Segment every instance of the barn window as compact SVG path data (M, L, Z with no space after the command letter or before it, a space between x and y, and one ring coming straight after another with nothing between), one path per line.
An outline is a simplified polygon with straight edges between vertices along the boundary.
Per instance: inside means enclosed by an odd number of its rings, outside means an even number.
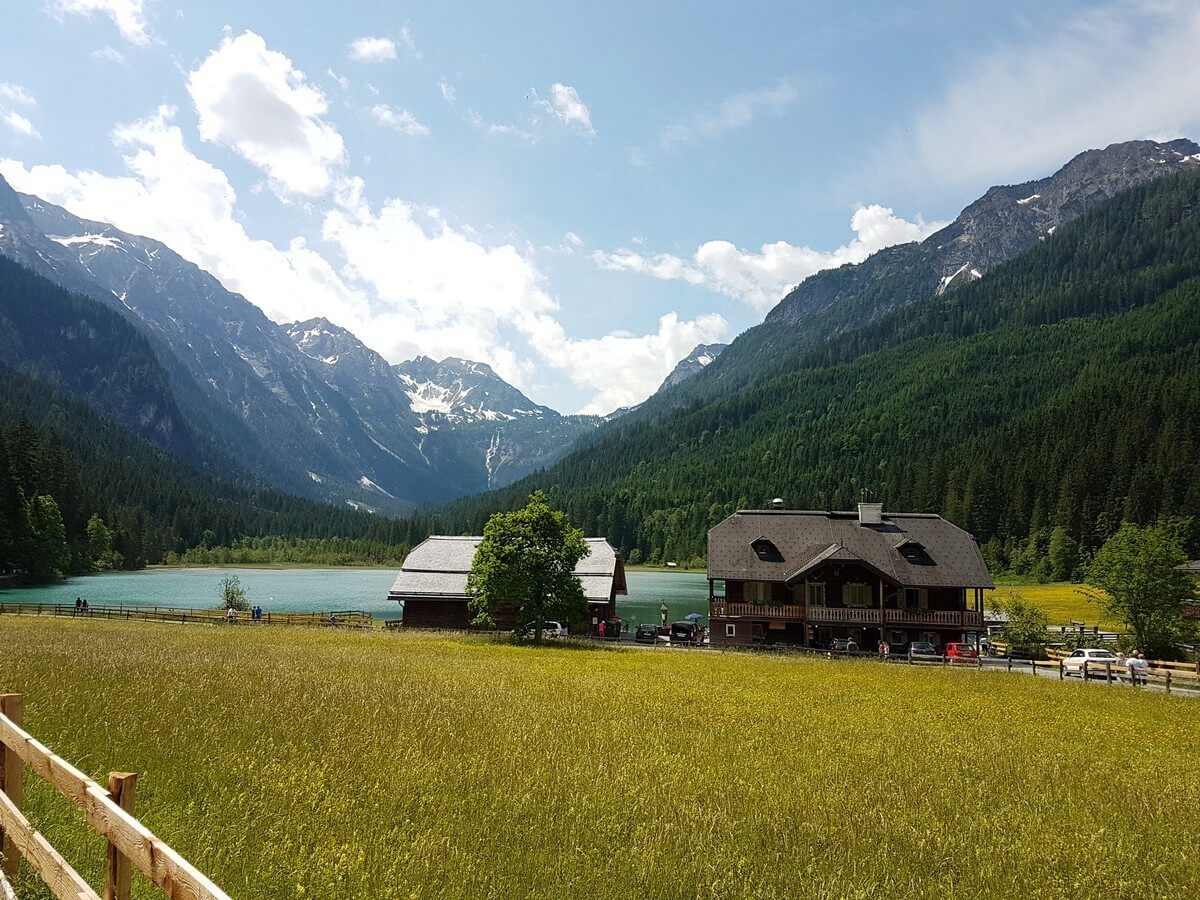
M732 623L726 623L726 637L736 637L736 625Z

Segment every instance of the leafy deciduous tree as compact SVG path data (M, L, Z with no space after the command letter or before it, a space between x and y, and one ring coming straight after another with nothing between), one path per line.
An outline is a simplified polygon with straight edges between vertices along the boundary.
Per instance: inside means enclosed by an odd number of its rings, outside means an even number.
M494 627L498 616L512 615L517 626L532 623L534 640L540 644L544 622L548 620L577 621L586 614L586 604L581 585L572 572L588 551L582 532L571 525L564 512L551 509L546 495L540 491L533 493L524 509L493 514L484 528L482 540L477 548L467 586L475 624Z
M1187 559L1171 529L1160 526L1140 526L1127 522L1098 549L1089 568L1087 580L1108 593L1100 598L1110 611L1130 626L1143 652L1153 656L1170 655L1184 628L1180 600L1193 595L1195 589L1187 575L1176 568Z

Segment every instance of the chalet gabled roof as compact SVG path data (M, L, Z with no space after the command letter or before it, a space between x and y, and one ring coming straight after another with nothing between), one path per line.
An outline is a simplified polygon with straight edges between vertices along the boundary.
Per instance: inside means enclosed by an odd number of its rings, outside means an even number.
M413 597L427 599L467 600L466 583L481 536L432 536L410 551L389 592L389 599L400 600ZM613 547L604 538L585 538L588 552L573 572L580 582L586 599L597 602L609 600L613 592L627 594L623 564Z
M891 582L904 587L940 587L989 588L994 586L972 535L934 514L893 513L884 515L880 525L861 525L856 512L769 510L741 510L711 529L708 538L708 573L710 578L788 582L831 562L859 563L873 569ZM767 538L780 550L781 561L761 560L750 545L759 537ZM907 559L901 551L916 544L924 551L919 560Z

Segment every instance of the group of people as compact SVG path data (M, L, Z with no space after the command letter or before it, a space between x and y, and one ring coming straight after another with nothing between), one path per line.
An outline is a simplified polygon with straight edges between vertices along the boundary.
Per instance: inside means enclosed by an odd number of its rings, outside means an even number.
M89 608L87 600L79 597L76 598L75 605L76 614L89 610Z
M233 624L237 622L237 610L232 607L228 607L225 614L226 623ZM263 611L260 606L256 605L250 610L251 621L261 621L263 617Z

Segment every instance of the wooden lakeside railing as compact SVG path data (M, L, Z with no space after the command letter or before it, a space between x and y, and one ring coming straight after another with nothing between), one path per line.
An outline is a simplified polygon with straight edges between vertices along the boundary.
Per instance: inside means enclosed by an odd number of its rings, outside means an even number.
M87 825L109 841L103 900L130 900L132 868L137 868L172 900L231 900L223 891L132 816L137 774L112 772L105 789L22 730L22 695L4 694L0 696L0 827L3 831L3 872L7 877L15 876L23 856L58 900L99 900L100 896L45 839L21 812L22 764L28 767L84 813Z
M93 606L78 608L71 604L0 603L0 615L11 614L15 615L162 621L181 623L202 623L225 624L227 620L224 610L152 606ZM370 613L354 610L305 613L272 613L264 610L262 619L252 620L249 612L238 612L236 622L240 625L265 625L274 624L306 626L325 626L332 625L365 627L374 624Z

